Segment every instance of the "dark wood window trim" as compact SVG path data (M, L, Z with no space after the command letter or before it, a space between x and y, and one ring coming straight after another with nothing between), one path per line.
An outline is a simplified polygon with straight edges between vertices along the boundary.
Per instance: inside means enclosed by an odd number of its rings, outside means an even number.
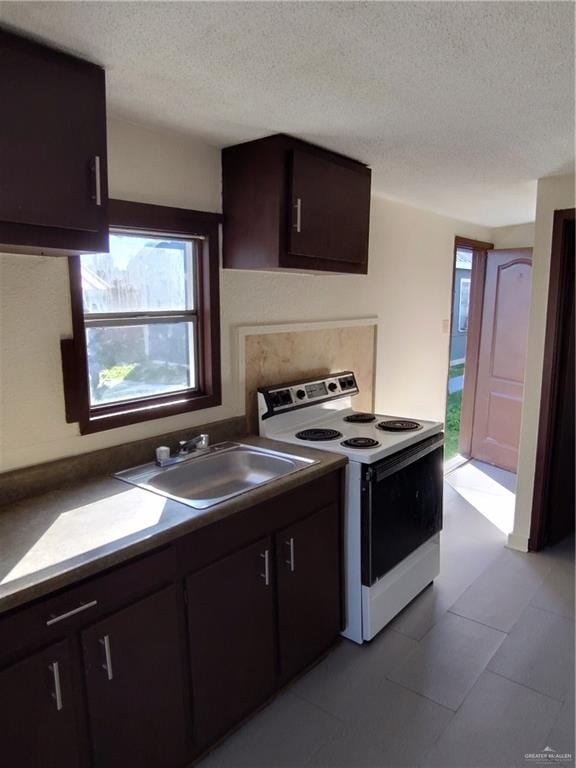
M468 322L466 362L466 373L464 384L460 425L459 452L463 457L470 457L472 436L474 407L475 402L483 303L484 299L484 290L487 256L488 251L494 249L494 244L462 237L456 235L454 246L454 261L451 298L453 303L454 285L456 270L456 249L465 249L473 252Z
M79 423L81 434L93 433L136 423L221 405L220 322L219 293L219 227L223 217L219 214L118 200L109 200L110 227L141 232L168 234L202 238L198 261L199 279L198 315L199 321L199 382L195 392L181 392L115 404L95 409L90 408L86 341L82 292L80 256L69 257L73 339L63 339L61 343L66 412L66 421Z

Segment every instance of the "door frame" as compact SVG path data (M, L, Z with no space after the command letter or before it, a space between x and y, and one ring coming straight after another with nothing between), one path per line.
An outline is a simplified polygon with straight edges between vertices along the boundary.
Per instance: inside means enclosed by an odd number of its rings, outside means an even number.
M565 274L568 257L565 244L567 223L575 220L576 208L558 210L554 211L545 338L540 409L530 532L528 546L530 551L536 551L545 546L547 509L546 500L551 468L550 464L556 414L556 394L559 382L560 366L560 345L563 329L563 314L567 285Z
M472 431L476 390L483 304L487 257L487 251L494 249L494 244L462 237L456 235L454 244L451 295L451 319L450 336L454 322L454 292L456 276L456 253L458 248L471 250L473 254L471 276L467 339L466 344L464 386L463 390L459 440L459 454L470 459L471 451ZM449 391L450 347L448 353L447 392L447 398Z

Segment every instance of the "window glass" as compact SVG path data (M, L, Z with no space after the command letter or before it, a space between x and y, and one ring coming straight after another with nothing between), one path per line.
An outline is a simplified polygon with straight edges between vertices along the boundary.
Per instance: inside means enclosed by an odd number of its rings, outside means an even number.
M470 294L471 278L461 278L460 283L459 312L458 319L458 328L459 332L467 332L468 328L469 305L470 301Z
M195 306L197 241L113 233L110 238L110 253L81 255L81 272L89 383L89 399L91 408L138 399L151 398L197 387L197 350L198 320Z
M148 237L116 233L110 235L110 252L103 254L88 254L81 257L82 286L84 314L105 313L189 310L195 308L194 271L194 258L195 242L168 238Z
M88 363L90 386L90 401L93 406L139 398L150 397L196 387L195 356L195 324L190 322L175 323L158 323L87 328Z

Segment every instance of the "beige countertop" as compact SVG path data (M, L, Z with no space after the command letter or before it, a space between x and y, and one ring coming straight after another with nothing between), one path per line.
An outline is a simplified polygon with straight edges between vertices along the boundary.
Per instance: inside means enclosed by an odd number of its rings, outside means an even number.
M317 460L316 464L274 481L205 510L198 510L108 476L97 478L31 498L25 499L0 509L0 613L57 590L178 538L194 530L239 512L344 466L347 460L342 456L302 446L295 450L282 443L253 436L242 438L241 442L274 449Z

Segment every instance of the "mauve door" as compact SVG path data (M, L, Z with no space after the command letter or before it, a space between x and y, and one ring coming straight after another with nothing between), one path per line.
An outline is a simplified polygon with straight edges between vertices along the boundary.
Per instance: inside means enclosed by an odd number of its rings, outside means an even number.
M487 261L472 440L472 457L514 472L517 467L524 385L525 367L532 275L532 249L526 249L488 251Z

